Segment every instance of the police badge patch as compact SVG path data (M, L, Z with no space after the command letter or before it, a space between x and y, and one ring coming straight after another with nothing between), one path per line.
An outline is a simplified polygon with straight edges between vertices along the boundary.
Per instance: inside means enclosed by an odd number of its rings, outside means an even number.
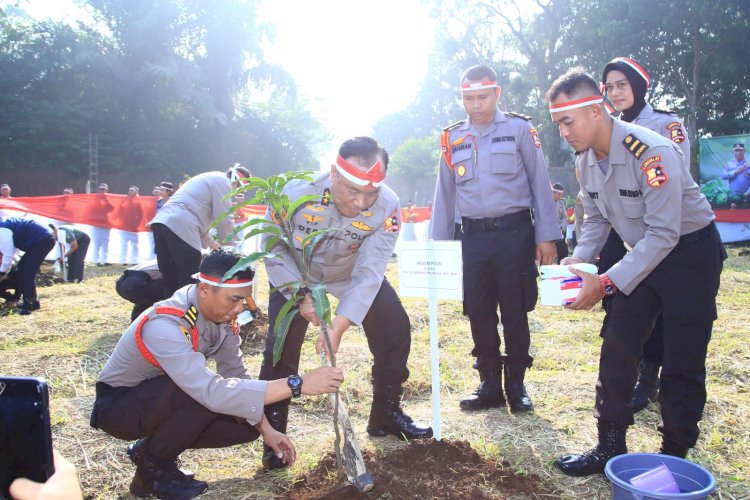
M665 184L668 178L661 163L662 159L661 155L656 155L649 158L644 161L640 168L643 170L646 175L646 181L648 185L655 188L659 188Z
M530 128L529 131L532 137L534 144L537 148L541 148L541 142L536 128Z
M359 221L353 221L351 225L357 229L368 232L373 230L373 228L363 222Z
M677 143L681 143L685 141L685 136L682 128L682 124L679 122L670 122L666 127L670 132L670 137L673 142Z
M398 232L400 228L398 222L398 209L397 209L385 220L384 227L385 232L389 232L391 233Z

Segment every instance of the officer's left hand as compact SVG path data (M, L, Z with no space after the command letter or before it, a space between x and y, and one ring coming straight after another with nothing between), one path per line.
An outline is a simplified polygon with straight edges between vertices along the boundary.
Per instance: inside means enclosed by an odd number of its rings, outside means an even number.
M585 310L589 309L601 300L605 296L601 290L600 280L598 275L584 272L574 267L567 268L573 273L581 277L583 281L581 290L575 301L564 307L574 310Z
M327 327L328 335L330 339L334 354L338 352L339 347L343 333L344 332L337 333L334 328ZM324 336L321 332L316 343L316 353L319 354L325 350L329 358L331 354L328 350L328 347Z
M291 440L284 434L272 428L266 421L266 425L262 425L260 430L264 443L272 448L275 453L282 461L290 466L293 466L296 460L296 450Z
M540 265L544 265L555 264L557 260L557 251L555 243L552 241L547 241L536 244L536 260Z

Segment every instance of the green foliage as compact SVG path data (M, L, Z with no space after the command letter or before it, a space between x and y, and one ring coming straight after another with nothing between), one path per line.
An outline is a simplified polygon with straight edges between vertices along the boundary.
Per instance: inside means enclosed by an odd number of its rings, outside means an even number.
M100 177L108 179L137 175L141 182L155 182L238 162L251 166L257 175L266 176L280 171L279 164L298 168L317 168L317 145L328 137L326 131L297 97L294 79L278 66L265 63L262 47L269 29L257 21L258 0L231 0L209 3L192 0L86 0L92 16L91 26L35 21L16 8L0 12L0 130L0 169L5 179L17 184L8 174L22 178L27 170L52 169L85 175L88 169L88 134L98 134ZM50 185L29 182L18 193L49 194Z
M234 206L213 223L215 227L223 218L232 216L246 204L260 204L268 207L268 218L253 218L242 224L228 237L229 241L237 234L243 234L243 240L259 235L263 237L264 251L255 253L243 258L225 274L225 280L260 259L274 258L282 254L290 256L302 279L283 284L277 288L281 291L289 291L292 295L282 307L276 319L274 332L275 340L273 358L274 366L280 360L287 333L293 319L299 313L299 309L294 307L304 298L299 289L306 288L310 290L316 314L321 320L321 330L327 338L327 326L331 326L331 307L327 296L325 284L311 282L310 275L313 257L319 242L330 233L339 230L335 228L326 228L314 231L304 237L300 242L301 253L295 246L293 216L300 206L320 197L311 195L305 196L292 200L282 191L291 180L311 180L311 171L293 171L264 178L252 177L244 181L243 185L229 193L228 198L241 194L250 199L243 204Z

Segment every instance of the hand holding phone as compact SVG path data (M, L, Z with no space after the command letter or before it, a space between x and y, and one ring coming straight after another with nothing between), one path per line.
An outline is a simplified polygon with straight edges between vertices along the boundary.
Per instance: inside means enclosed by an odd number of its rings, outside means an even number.
M10 498L9 486L16 478L25 478L43 484L54 472L54 465L48 403L48 392L47 383L43 379L27 377L0 377L0 498Z
M21 478L14 480L10 487L11 496L15 500L82 500L82 494L76 471L75 466L61 455L57 451L53 450L55 472L44 484L38 483L25 478Z

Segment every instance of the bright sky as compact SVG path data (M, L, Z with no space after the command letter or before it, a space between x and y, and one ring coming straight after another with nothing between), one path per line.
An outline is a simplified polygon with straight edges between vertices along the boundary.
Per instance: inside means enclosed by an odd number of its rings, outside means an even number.
M281 64L294 78L303 97L307 100L312 111L334 136L325 156L330 156L347 137L371 134L371 127L378 118L402 109L415 97L418 86L426 72L428 55L432 48L434 36L434 24L419 0L262 0L261 20L277 26L276 44L265 49L267 61ZM321 158L322 165L330 164L332 157Z
M404 108L414 97L427 69L427 60L433 44L435 25L420 0L262 0L259 20L276 26L276 43L264 48L267 61L283 66L297 82L299 93L308 103L313 113L333 134L332 143L323 148L326 152L320 160L323 166L329 165L338 146L344 139L357 135L371 134L374 122L379 118ZM21 6L37 18L46 17L70 20L79 12L70 0L21 0ZM13 0L0 0L0 5L13 4Z

